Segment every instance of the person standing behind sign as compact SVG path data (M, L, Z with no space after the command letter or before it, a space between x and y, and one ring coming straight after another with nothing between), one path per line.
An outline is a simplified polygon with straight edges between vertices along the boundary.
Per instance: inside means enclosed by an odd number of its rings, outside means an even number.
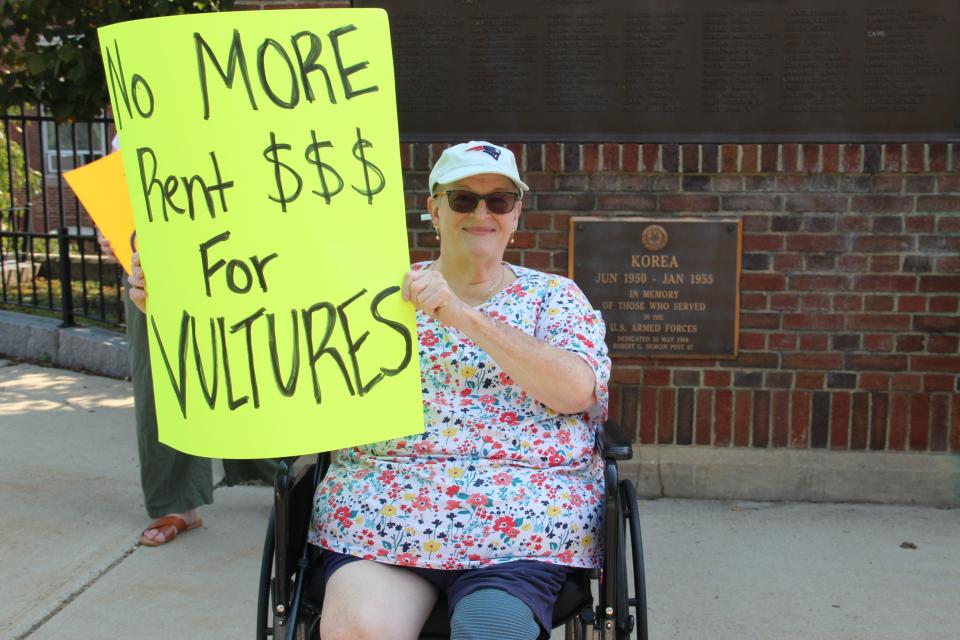
M149 350L146 316L131 299L130 294L138 295L127 279L124 298L128 349L134 395L141 483L146 511L153 520L141 533L140 544L147 546L160 546L172 541L179 534L202 525L197 507L213 503L213 477L211 461L177 451L159 442ZM225 484L231 485L246 481L263 481L272 483L276 462L267 460L224 460ZM105 254L116 260L110 241L98 232L98 241ZM119 149L116 136L113 141L114 152Z

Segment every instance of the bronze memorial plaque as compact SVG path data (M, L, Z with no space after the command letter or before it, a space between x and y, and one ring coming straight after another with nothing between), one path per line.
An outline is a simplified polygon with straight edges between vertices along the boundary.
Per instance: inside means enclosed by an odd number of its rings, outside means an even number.
M960 84L956 67L960 56L960 0L530 0L354 0L355 7L384 7L389 12L396 73L400 134L405 141L492 139L502 141L778 142L797 141L835 142L960 140Z
M672 219L575 217L571 219L570 274L604 318L611 356L731 358L737 354L739 320L739 279L741 260L742 224L739 220Z

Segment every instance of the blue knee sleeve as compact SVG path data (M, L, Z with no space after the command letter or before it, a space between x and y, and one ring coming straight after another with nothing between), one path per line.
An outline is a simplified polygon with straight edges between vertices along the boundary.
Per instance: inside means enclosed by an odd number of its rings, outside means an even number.
M541 627L534 618L533 612L524 602L502 590L493 588L474 591L463 598L457 603L451 619L451 640L535 640L541 636Z

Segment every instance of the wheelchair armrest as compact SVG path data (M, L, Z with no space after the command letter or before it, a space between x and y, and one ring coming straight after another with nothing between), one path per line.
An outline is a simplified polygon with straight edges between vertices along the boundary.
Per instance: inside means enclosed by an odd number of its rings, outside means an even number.
M600 444L602 454L604 458L615 460L628 460L632 458L633 454L631 444L626 435L618 425L611 421L607 421L599 427L598 439Z

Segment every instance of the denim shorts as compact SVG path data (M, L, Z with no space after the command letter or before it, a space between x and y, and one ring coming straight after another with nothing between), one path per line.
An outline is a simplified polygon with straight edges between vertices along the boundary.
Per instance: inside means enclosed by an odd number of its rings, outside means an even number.
M426 580L440 592L446 595L448 602L448 616L452 616L456 604L464 597L481 589L499 589L519 599L530 608L541 629L541 638L549 638L552 622L554 603L567 576L573 568L532 560L518 560L504 563L488 565L477 569L451 570L403 567ZM338 568L361 558L323 549L320 567L324 585Z

